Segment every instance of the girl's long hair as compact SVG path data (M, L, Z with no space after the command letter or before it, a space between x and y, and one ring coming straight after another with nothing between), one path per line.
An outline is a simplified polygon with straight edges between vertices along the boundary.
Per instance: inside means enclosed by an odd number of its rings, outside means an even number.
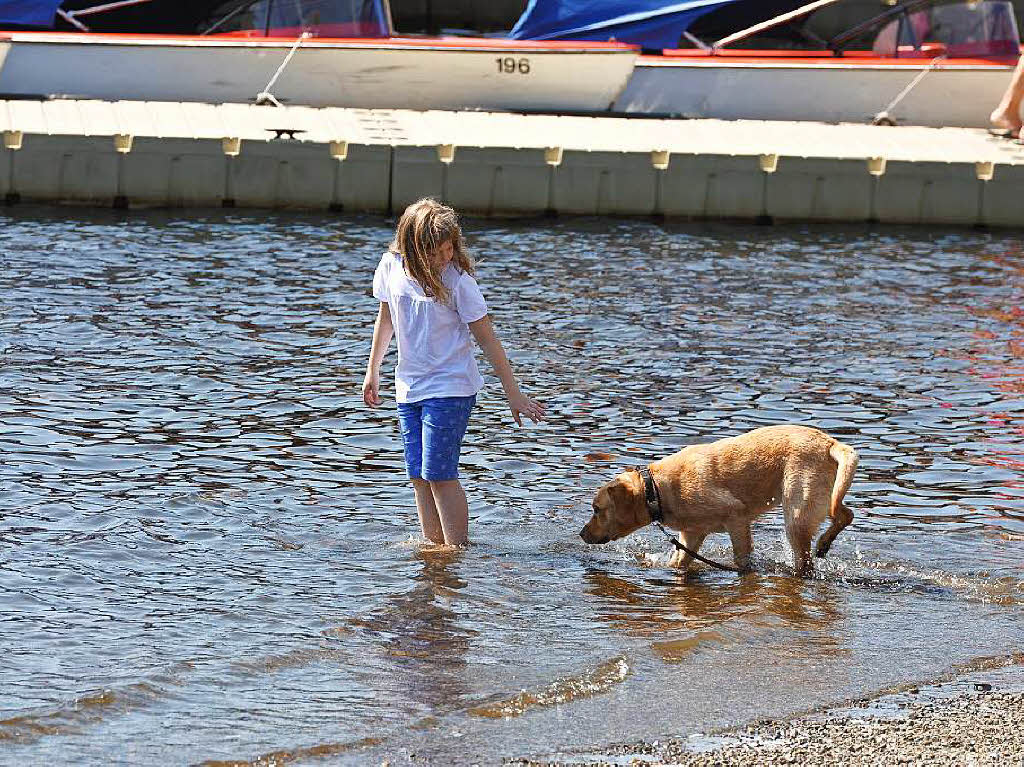
M406 273L419 283L425 294L444 304L449 302L448 290L443 283L441 272L433 265L434 254L446 242L451 242L453 249L452 264L462 272L474 275L474 265L466 249L457 213L451 208L431 198L424 198L408 206L399 220L390 249L401 256Z

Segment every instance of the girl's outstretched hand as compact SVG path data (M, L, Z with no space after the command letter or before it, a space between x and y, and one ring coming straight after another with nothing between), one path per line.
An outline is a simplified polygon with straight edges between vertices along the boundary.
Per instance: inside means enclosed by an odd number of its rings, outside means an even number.
M372 408L379 406L382 402L379 393L379 372L368 370L365 375L362 389L364 403L368 406Z
M525 415L535 423L541 422L545 415L545 408L542 404L531 399L520 392L516 391L507 396L510 409L516 422L520 427L523 425L521 416Z

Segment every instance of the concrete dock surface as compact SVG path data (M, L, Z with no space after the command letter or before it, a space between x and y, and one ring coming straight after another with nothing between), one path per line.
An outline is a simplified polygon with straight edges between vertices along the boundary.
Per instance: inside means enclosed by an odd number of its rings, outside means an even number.
M884 222L1006 226L1024 226L1024 146L977 129L782 122L328 108L161 102L114 102L56 99L44 101L0 101L0 120L5 156L0 163L0 193L9 205L24 200L117 206L231 206L393 212L424 195L439 196L467 213L486 216L564 214Z

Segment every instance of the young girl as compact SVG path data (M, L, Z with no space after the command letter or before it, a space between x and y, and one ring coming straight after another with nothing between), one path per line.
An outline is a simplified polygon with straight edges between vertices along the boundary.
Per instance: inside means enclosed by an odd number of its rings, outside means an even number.
M499 377L515 422L522 427L522 414L537 422L544 416L544 407L521 393L501 343L495 335L454 210L434 200L424 199L410 205L401 216L389 251L384 253L373 279L373 294L380 302L363 389L363 400L370 408L380 405L379 388L380 367L393 335L397 337L396 397L408 474L412 482L423 536L437 544L461 545L467 543L468 509L466 497L458 478L457 465L468 418L483 381L473 355L470 334L478 342Z

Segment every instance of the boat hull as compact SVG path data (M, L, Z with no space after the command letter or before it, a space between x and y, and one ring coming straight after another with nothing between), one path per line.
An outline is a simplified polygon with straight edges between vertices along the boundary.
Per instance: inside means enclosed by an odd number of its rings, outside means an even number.
M826 61L788 62L778 60L733 62L716 56L681 60L641 57L628 84L614 105L615 111L724 119L804 120L831 122L868 122L885 109L931 63L926 59L905 63L868 62L832 63ZM1013 62L962 61L946 60L927 72L912 90L888 112L895 123L937 127L985 127L1011 77Z
M606 111L629 79L637 53L627 45L503 44L499 41L429 43L418 40L343 41L319 39L301 43L270 91L282 103L326 107L580 111ZM294 40L250 40L109 35L6 33L9 51L0 73L0 94L23 96L61 95L110 100L190 101L212 103L251 103L266 87L294 45Z

